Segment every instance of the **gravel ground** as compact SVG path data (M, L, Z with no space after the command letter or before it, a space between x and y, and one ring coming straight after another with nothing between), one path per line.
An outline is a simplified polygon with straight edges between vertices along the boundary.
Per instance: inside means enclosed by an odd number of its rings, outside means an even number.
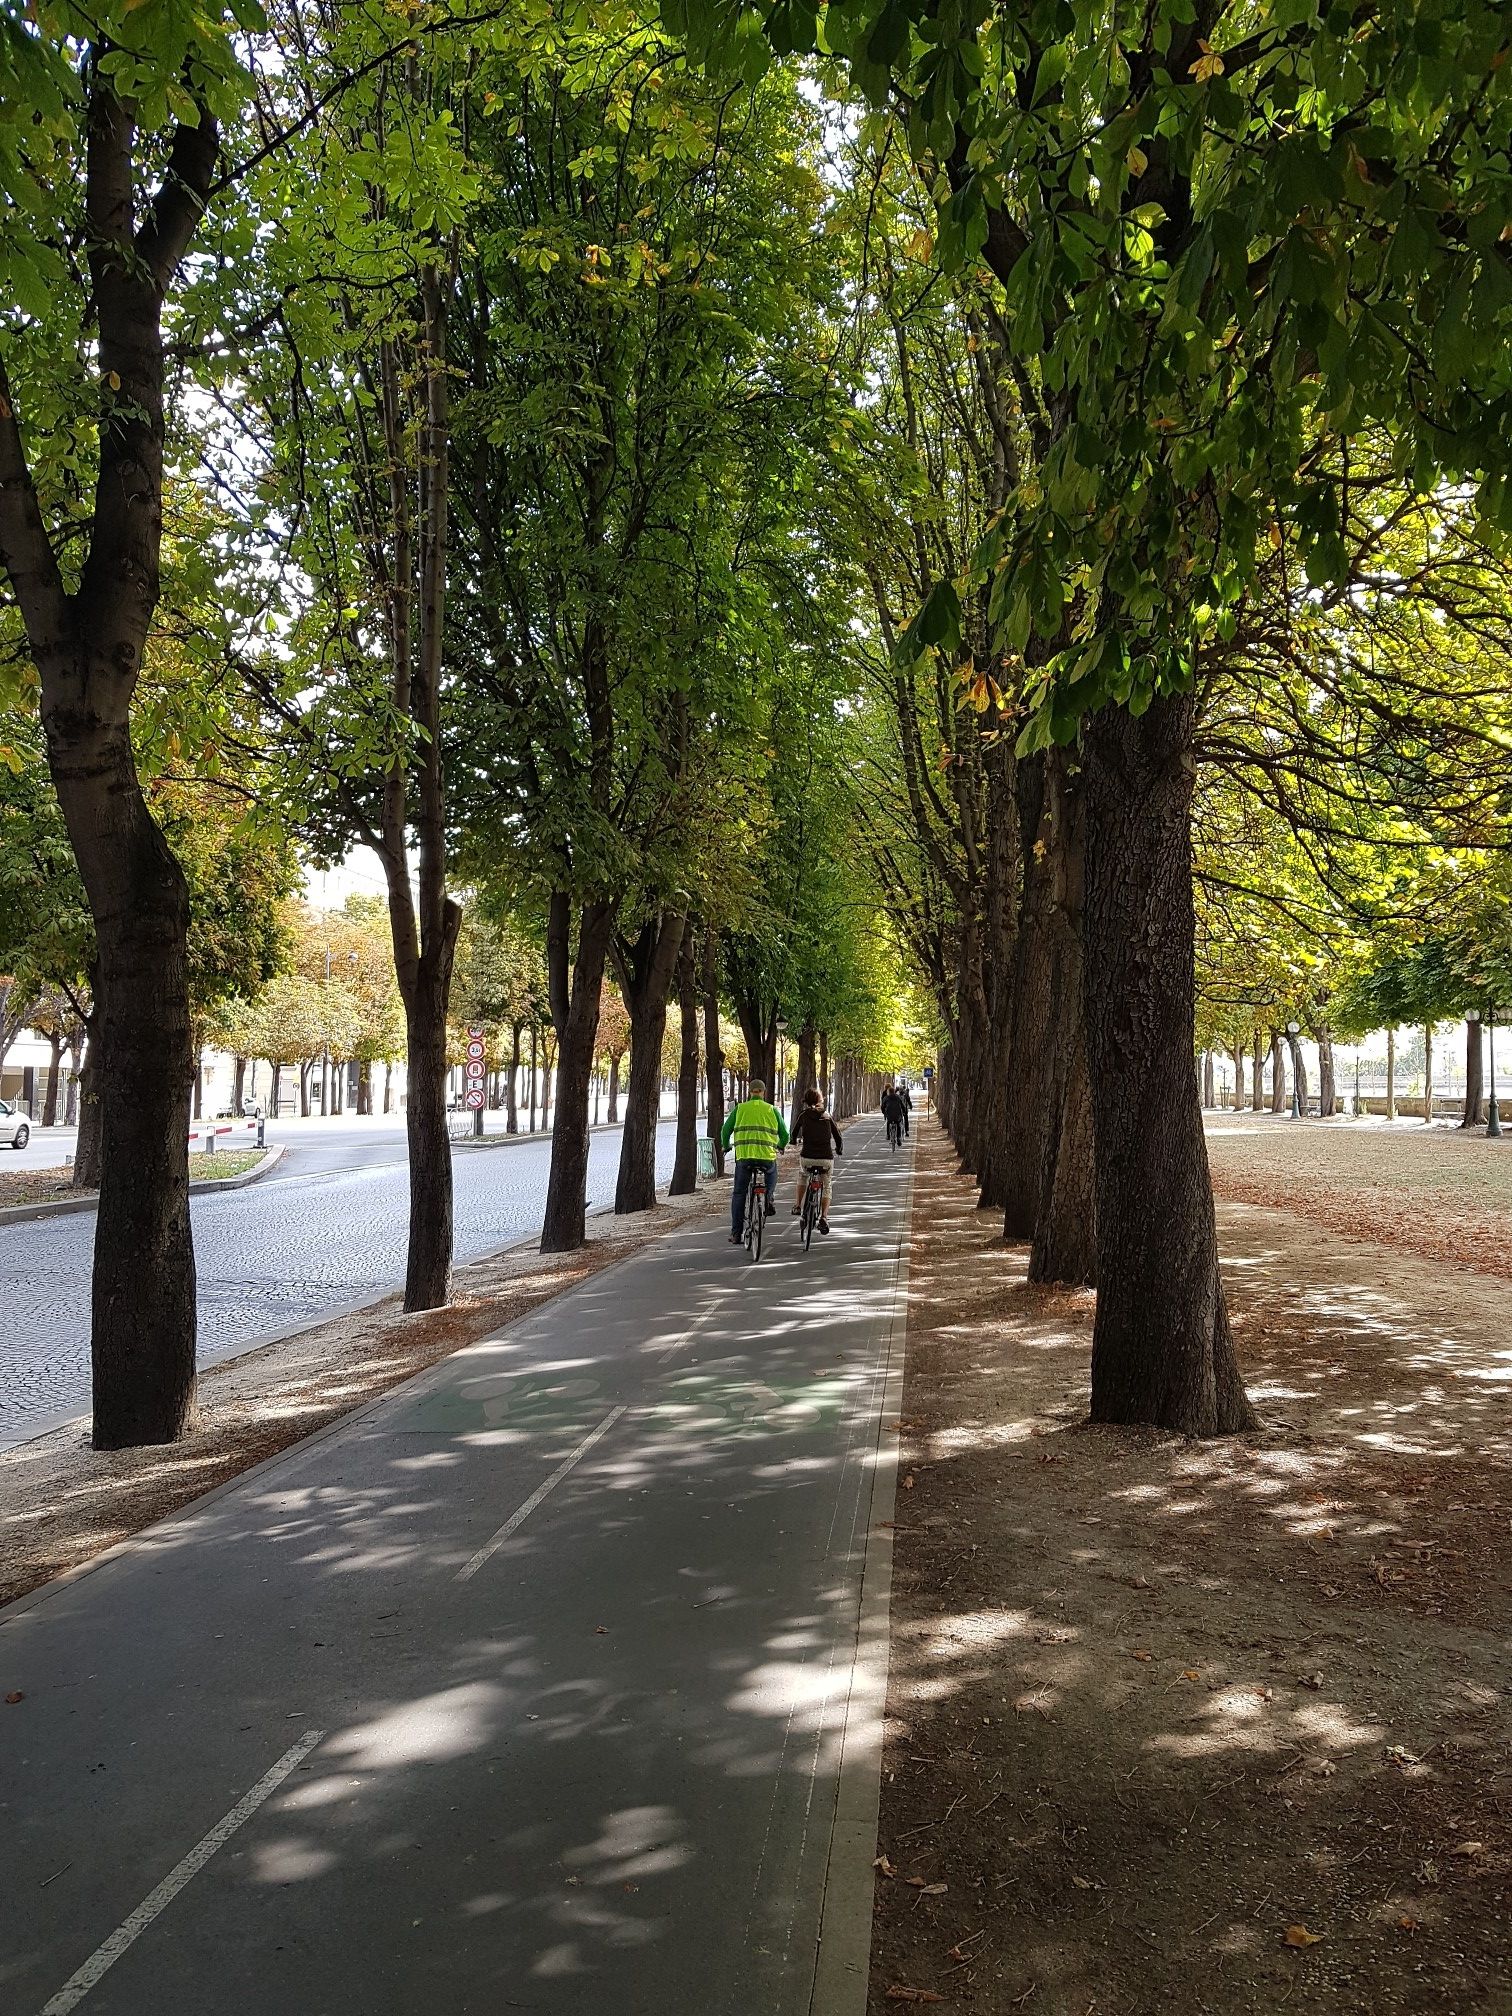
M1483 1130L1464 1132L1450 1125L1362 1120L1292 1121L1284 1116L1208 1117L1207 1139L1215 1193L1220 1197L1293 1211L1346 1236L1379 1242L1438 1261L1512 1279L1512 1130L1504 1140L1487 1139Z
M1512 1370L1499 1283L1254 1204L1220 1203L1220 1240L1241 1361L1263 1423L1258 1434L1209 1443L1085 1425L1093 1296L1027 1286L1024 1249L1005 1246L927 1120L918 1155L871 2011L928 2002L1003 2016L1291 2016L1507 2016L1512 2007L1506 1931L1512 1909L1512 1676L1505 1645L1512 1586ZM1216 1145L1253 1181L1294 1199L1324 1178L1333 1137L1304 1126ZM1430 1138L1422 1149L1340 1133L1361 1187L1421 1202L1402 1169L1473 1171L1476 1145Z

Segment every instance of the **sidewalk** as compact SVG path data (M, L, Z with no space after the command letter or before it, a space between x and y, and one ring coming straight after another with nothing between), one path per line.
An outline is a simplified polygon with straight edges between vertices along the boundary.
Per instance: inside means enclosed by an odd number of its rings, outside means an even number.
M846 1834L847 1870L831 1867L842 1753L864 1705L849 1699L911 1161L871 1150L859 1123L834 1235L804 1255L786 1219L758 1268L727 1247L719 1216L651 1246L214 1496L87 1574L0 1613L0 1683L14 1756L0 1856L7 2006L22 2016L233 2009L243 2016L401 2016L521 2007L566 2016L601 2008L636 2016L809 2016L825 1892L853 1897L863 1936L872 1841Z

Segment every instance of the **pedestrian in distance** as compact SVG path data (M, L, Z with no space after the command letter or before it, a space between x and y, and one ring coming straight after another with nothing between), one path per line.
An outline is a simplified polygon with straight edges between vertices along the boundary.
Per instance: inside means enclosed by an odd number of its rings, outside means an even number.
M730 1245L742 1245L746 1195L757 1169L765 1171L767 1217L775 1214L776 1155L788 1145L789 1133L780 1112L765 1099L765 1081L751 1080L747 1097L739 1102L727 1116L720 1136L723 1147L729 1151L733 1141L735 1165L732 1193Z
M791 1214L797 1218L801 1213L809 1176L816 1171L822 1175L823 1184L820 1205L819 1231L825 1236L830 1232L829 1215L832 1193L834 1158L843 1153L843 1139L837 1124L825 1110L823 1095L817 1087L811 1087L804 1094L802 1108L797 1118L793 1139L799 1151L799 1171L797 1191Z

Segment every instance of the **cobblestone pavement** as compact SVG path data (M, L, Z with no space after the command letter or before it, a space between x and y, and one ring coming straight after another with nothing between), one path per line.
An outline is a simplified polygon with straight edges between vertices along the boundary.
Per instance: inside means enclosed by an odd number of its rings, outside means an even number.
M202 1366L236 1353L269 1334L390 1292L402 1284L408 1216L408 1176L402 1161L292 1177L274 1174L232 1195L199 1194L191 1198L199 1290L199 1358ZM0 1227L0 1447L64 1415L87 1408L89 1387L89 1280L95 1216L85 1213ZM540 1225L549 1163L549 1141L461 1151L454 1156L456 1260L460 1263L530 1235ZM589 1179L589 1204L612 1201L619 1150L619 1132L593 1135ZM664 1123L658 1134L658 1184L670 1177L675 1129Z

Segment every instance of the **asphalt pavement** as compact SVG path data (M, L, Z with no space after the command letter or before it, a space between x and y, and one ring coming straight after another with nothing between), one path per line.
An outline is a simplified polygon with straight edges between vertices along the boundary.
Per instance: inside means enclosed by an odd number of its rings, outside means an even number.
M472 1347L140 1538L95 1568L0 1613L0 2006L17 2015L447 2016L521 2010L564 2016L845 2016L864 2007L881 1674L858 1653L868 1534L883 1553L890 1502L872 1502L892 1449L911 1154L888 1154L871 1118L855 1124L837 1185L834 1234L805 1254L785 1213L759 1266L726 1245L722 1215L652 1244L495 1338ZM854 1962L837 1997L830 1956L845 1948Z
M409 1202L402 1122L283 1123L290 1146L273 1173L232 1194L199 1193L190 1198L197 1267L200 1364L214 1363L291 1328L376 1299L403 1284ZM95 1219L87 1212L0 1226L0 1448L88 1408L90 1276ZM551 1145L541 1136L458 1150L454 1155L454 1248L458 1262L475 1259L540 1231ZM612 1202L621 1132L607 1129L593 1134L589 1178L590 1203ZM675 1128L666 1122L658 1135L658 1182L669 1179Z

